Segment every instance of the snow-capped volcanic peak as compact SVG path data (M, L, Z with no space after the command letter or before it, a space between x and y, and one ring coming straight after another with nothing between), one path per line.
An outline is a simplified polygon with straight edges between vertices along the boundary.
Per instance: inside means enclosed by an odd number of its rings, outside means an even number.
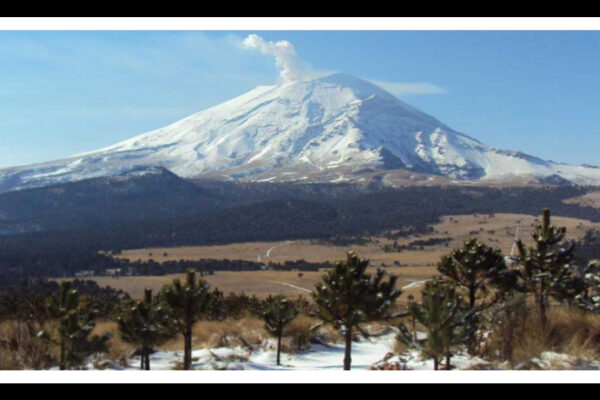
M123 173L135 167L162 166L183 177L209 176L232 179L259 180L279 179L296 180L336 171L341 180L361 169L402 169L463 180L494 179L524 175L535 177L558 176L571 181L586 183L600 183L600 169L561 165L516 152L492 149L474 139L453 130L434 118L406 104L374 84L343 73L337 73L316 79L287 82L273 86L262 86L229 101L195 114L168 126L100 150L49 163L0 170L0 191Z
M131 159L143 154L145 160L150 152L162 165L183 176L192 176L215 171L249 168L248 174L252 174L252 168L264 168L294 164L305 164L313 168L326 168L334 164L363 162L374 162L380 159L379 150L390 135L403 131L410 132L411 114L418 113L375 85L343 74L334 74L320 79L287 83L276 86L260 87L230 101L191 116L165 128L132 139L100 151L104 153L124 154ZM394 107L398 118L388 120L389 107ZM402 124L394 129L393 123Z

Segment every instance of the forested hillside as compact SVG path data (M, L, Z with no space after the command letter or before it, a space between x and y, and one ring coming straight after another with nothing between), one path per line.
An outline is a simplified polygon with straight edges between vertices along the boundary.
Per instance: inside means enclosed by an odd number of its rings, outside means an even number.
M358 238L393 230L401 230L409 234L424 232L442 216L475 213L518 213L536 215L541 207L551 207L556 215L600 221L600 210L563 203L563 199L585 194L590 188L570 186L503 188L454 186L440 187L405 187L401 188L359 187L350 185L242 184L184 180L163 169L150 174L109 179L98 179L52 187L7 193L0 196L0 210L5 224L37 226L33 232L0 236L0 269L56 273L56 268L71 272L93 266L99 268L108 261L98 255L98 251L118 252L125 249L220 244L251 241L272 241L302 239Z

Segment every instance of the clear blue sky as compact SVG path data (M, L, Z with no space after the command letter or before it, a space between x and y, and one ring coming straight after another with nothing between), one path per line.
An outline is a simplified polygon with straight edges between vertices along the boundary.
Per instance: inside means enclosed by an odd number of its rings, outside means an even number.
M439 119L455 129L494 147L520 150L544 158L562 162L600 164L600 32L477 32L471 31L321 32L17 32L0 32L0 167L46 161L96 149L168 124L195 112L229 99L261 84L274 84L279 77L274 58L242 47L241 42L249 33L256 33L266 40L289 40L306 66L316 71L342 71L370 80L387 82L389 87L412 88L399 94L402 99Z

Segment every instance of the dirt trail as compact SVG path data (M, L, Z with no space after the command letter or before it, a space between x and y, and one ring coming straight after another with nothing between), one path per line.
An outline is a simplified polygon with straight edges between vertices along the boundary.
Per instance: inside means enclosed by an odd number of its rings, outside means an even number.
M278 247L280 247L283 245L290 244L294 242L292 241L286 241L277 244L269 248L264 255L265 258L270 258L273 251L274 250ZM262 260L263 256L259 254L257 257L258 261L258 262L262 262Z
M412 282L409 284L402 287L401 289L404 290L419 286L423 284L429 280L419 280L421 281L416 281Z
M302 287L291 284L286 282L282 282L276 281L267 280L266 282L282 285L295 289L303 291L308 293L312 293L312 290Z

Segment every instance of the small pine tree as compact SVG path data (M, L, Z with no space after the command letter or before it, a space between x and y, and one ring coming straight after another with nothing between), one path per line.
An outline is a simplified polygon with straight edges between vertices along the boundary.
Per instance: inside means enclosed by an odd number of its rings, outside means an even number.
M426 329L427 337L422 341L418 340L415 333L410 331L402 322L399 326L400 333L397 338L401 342L418 349L424 354L434 360L434 370L439 369L440 362L445 356L447 369L451 368L450 361L454 348L467 342L469 337L467 326L468 313L462 297L456 293L456 286L452 282L444 281L440 276L426 282L422 295L422 302L410 301L408 309L409 315L417 321Z
M547 319L546 314L549 298L553 297L560 301L575 299L582 287L578 283L576 276L576 268L571 264L575 258L574 251L574 244L572 243L565 247L561 247L561 243L566 237L566 227L557 228L550 224L550 209L543 209L542 224L536 226L532 236L536 246L526 249L521 240L517 240L517 245L521 267L520 274L526 291L534 294L540 316L542 326L546 326Z
M517 273L507 268L504 257L500 251L487 246L473 237L465 242L463 248L453 250L450 254L444 256L438 264L438 271L460 288L466 290L468 298L468 308L472 317L469 324L470 336L469 352L474 353L475 337L478 327L478 317L479 313L490 307L503 297L517 287ZM491 297L490 293L492 288L496 290L495 294Z
M370 321L389 318L393 305L402 292L394 288L398 277L391 275L388 282L384 282L385 270L380 267L373 278L365 272L370 262L366 259L361 259L353 252L349 252L346 262L337 262L333 268L326 273L321 282L317 284L313 297L317 306L316 315L326 323L330 323L341 332L345 339L344 370L351 370L351 351L353 334L356 329L365 334L360 325Z
M152 296L152 291L146 288L145 293L144 300L135 302L117 318L117 321L121 337L125 342L139 344L141 363L140 369L145 370L150 370L150 350L155 346L163 343L175 334L169 320L168 315L158 302Z
M90 354L106 352L108 342L111 338L110 333L102 336L96 335L89 337L95 326L95 313L92 309L84 313L79 304L79 294L77 290L73 289L70 281L63 281L60 285L58 297L50 296L47 306L49 315L58 320L58 337L54 338L48 331L42 330L38 332L38 337L58 345L60 349L59 368L65 370L81 365Z
M487 296L490 286L502 290L516 286L516 275L506 267L504 257L499 250L487 246L473 237L465 242L463 248L453 250L450 254L444 256L438 264L438 271L451 280L458 286L466 289L468 296L468 306L470 310L477 309L482 310L492 305L499 298L488 299L487 303L477 295ZM479 304L476 303L479 298Z
M265 327L270 334L277 338L277 365L281 365L280 360L282 336L285 328L291 321L295 319L299 312L295 305L282 296L277 296L275 297L269 296L265 301L262 315L265 322Z
M187 370L191 369L192 337L192 330L193 326L197 321L206 316L216 305L216 300L214 295L209 290L209 285L206 281L197 279L195 269L188 269L186 273L186 279L185 284L182 284L179 279L174 279L173 284L164 287L162 293L162 297L168 307L171 322L178 332L182 334L184 338L184 352L183 369Z

